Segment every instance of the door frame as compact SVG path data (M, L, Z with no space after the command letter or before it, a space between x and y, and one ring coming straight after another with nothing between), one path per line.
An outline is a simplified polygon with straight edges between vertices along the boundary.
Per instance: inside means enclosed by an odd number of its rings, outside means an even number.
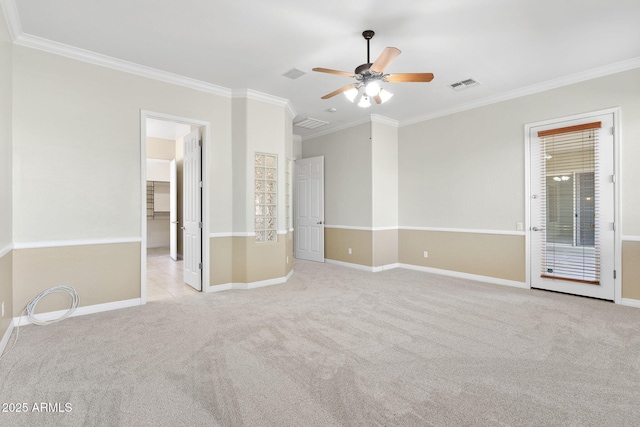
M525 124L524 129L525 153L525 233L526 281L527 287L531 289L531 241L532 237L531 224L531 145L530 130L534 127L550 125L567 121L584 119L594 116L613 114L613 124L614 132L613 137L614 151L613 155L614 163L614 172L616 179L614 187L614 219L615 225L614 236L614 266L616 273L614 280L614 302L619 305L622 301L621 285L622 281L622 268L621 255L622 251L621 230L621 176L621 154L620 150L621 130L620 107L604 109L568 116L554 118L532 123Z
M202 131L202 179L203 183L202 192L202 220L203 224L202 235L202 262L203 266L202 275L202 292L205 293L210 282L210 264L209 260L210 248L208 239L209 233L210 199L207 193L210 184L209 163L209 156L210 132L211 126L209 122L169 114L140 109L140 144L141 166L140 188L141 194L141 258L141 291L140 295L141 305L147 304L147 269L146 265L147 251L146 184L146 119L153 119L162 120L200 127Z

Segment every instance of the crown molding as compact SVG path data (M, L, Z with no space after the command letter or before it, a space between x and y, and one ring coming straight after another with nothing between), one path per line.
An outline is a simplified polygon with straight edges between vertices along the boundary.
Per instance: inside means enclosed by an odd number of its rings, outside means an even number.
M19 45L40 50L97 65L180 86L229 98L231 95L231 90L227 88L198 80L163 71L153 68L115 58L72 46L38 37L26 34L21 34L14 42Z
M245 89L236 89L232 90L231 97L235 99L241 98L245 98L259 101L267 103L285 108L287 112L292 119L297 115L290 101L287 99L268 94L248 88Z
M335 127L330 128L320 132L314 133L311 135L301 137L303 141L314 139L319 137L331 134L336 132L354 127L362 124L369 123L371 121L370 117L366 117L366 118L351 122L345 123Z
M18 11L17 6L14 0L0 0L0 8L2 9L8 28L11 39L14 43L22 34L22 29Z
M518 98L577 83L626 71L640 67L640 57L636 57L631 59L611 64L563 77L532 85L519 89L445 109L400 122L400 127L406 126L453 114L513 99Z
M395 127L399 127L399 121L390 118L377 114L371 114L370 117L372 122L374 122L391 126Z

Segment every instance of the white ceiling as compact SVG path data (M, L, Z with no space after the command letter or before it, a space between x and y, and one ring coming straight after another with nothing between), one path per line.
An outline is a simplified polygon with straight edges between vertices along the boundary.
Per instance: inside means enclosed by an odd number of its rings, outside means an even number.
M400 125L476 105L640 66L640 0L400 0L392 1L226 0L121 0L99 1L73 0L0 0L14 18L13 27L17 39L34 36L232 89L250 89L290 100L298 120L307 117L328 121L329 125L311 131L294 126L294 132L305 137L365 120L373 113L399 121ZM377 32L371 43L372 61L387 46L399 47L403 53L385 72L433 72L436 78L430 83L388 83L385 87L396 95L387 104L361 109L341 95L322 101L321 96L353 81L349 77L311 72L314 66L350 71L366 61L366 43L360 34L368 28ZM478 79L483 85L459 92L454 91L446 85L468 78ZM282 75L294 67L308 73L294 81ZM16 20L22 28L16 30Z

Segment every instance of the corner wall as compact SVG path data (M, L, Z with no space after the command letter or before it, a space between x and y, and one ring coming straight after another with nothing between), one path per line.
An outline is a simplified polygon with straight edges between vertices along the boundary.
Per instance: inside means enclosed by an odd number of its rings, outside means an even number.
M620 174L622 218L623 252L622 290L623 298L640 298L640 273L631 265L638 252L637 243L640 239L640 183L640 170L637 166L640 155L640 68L619 73L405 126L400 128L399 161L400 263L423 266L430 265L465 273L525 281L525 233L516 229L516 223L525 221L525 163L524 124L620 106L622 120L622 161ZM427 249L430 258L424 259L422 255Z
M4 315L0 316L0 354L4 348L4 337L8 338L9 330L13 316L13 263L12 244L13 214L12 201L13 197L12 134L12 102L13 98L12 87L13 83L12 56L12 42L8 30L2 8L0 8L0 304L4 302Z
M210 185L208 199L211 207L210 232L226 232L231 230L231 177L231 99L178 86L20 46L13 46L13 118L14 216L13 291L18 297L13 301L14 315L21 313L25 303L47 288L63 284L73 284L79 294L81 306L140 299L141 185L140 130L140 109L210 122L212 135L211 144L206 150L210 166ZM61 304L43 307L51 310L64 309L67 305ZM85 272L89 266L101 276L92 277Z

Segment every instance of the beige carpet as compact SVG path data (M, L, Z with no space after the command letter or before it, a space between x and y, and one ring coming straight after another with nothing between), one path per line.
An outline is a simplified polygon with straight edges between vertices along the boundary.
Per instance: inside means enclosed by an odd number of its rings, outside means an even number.
M287 284L246 291L231 291L149 303L145 306L72 318L51 326L23 326L17 347L0 363L0 403L27 403L31 412L34 403L70 403L71 413L0 413L0 426L192 426L318 426L351 425L365 426L438 425L638 426L640 422L640 310L601 301L540 291L523 290L398 269L374 274L326 264L295 262L296 273Z

